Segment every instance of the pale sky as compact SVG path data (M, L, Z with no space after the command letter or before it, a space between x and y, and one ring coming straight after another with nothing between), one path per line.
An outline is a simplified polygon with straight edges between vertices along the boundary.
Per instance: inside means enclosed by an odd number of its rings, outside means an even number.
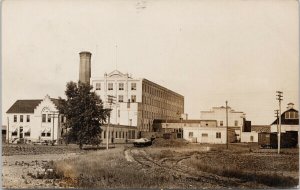
M55 98L59 96L64 97L65 84L69 81L77 81L79 76L79 51L88 51L92 52L92 77L102 76L105 72L109 73L117 67L119 71L131 73L134 78L146 78L181 94L185 97L185 112L189 114L189 119L200 119L200 111L209 110L213 107L225 105L226 99L234 110L246 112L246 118L254 124L270 124L274 119L274 109L278 108L276 97L276 90L283 91L282 109L285 110L287 103L293 102L298 110L299 74L299 31L298 0L188 0L71 0L4 0L2 7L2 114L3 121L6 125L5 113L17 99L42 99L47 94Z

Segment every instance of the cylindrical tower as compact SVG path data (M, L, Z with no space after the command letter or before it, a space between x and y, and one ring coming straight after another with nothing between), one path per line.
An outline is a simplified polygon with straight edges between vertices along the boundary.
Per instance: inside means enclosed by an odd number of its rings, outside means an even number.
M84 51L86 52L81 52L79 53L80 57L80 61L79 76L79 81L83 83L87 83L90 84L91 72L91 55L93 55L89 52Z

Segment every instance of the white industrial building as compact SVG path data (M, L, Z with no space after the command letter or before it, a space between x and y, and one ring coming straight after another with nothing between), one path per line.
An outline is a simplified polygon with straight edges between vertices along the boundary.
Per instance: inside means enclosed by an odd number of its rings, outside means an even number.
M232 109L229 107L227 107L228 115L228 128L233 129L235 130L236 138L237 141L241 141L241 133L244 125L245 119L245 113L240 111L236 111ZM201 111L200 114L200 119L203 120L216 120L217 122L217 126L220 127L226 127L226 107L222 106L220 107L213 107L212 110L208 111Z
M153 119L179 119L182 113L184 113L184 97L177 93L155 83L143 78L132 78L129 74L125 74L117 70L112 71L110 74L105 73L103 77L95 77L91 78L91 52L80 52L79 81L83 83L89 83L93 88L96 93L104 103L105 108L112 108L110 122L115 125L134 126L140 131L153 131ZM114 97L114 102L110 103L109 97Z
M182 138L190 142L199 143L221 144L225 144L227 138L226 133L227 135L226 127L218 127L217 125L217 121L215 120L187 120L181 119L183 120L155 120L155 123L159 129L160 127L162 131L166 133L176 133L178 138ZM229 136L228 138L232 139L232 134L230 130L229 132Z
M108 74L104 74L104 77L92 77L90 82L93 87L93 89L100 97L106 107L110 107L112 109L110 122L114 124L119 125L135 126L140 131L153 131L153 119L179 119L184 110L184 97L181 95L146 79L140 78L133 78L128 74L124 74L116 70ZM108 101L108 96L112 96L115 97L115 103L110 105Z

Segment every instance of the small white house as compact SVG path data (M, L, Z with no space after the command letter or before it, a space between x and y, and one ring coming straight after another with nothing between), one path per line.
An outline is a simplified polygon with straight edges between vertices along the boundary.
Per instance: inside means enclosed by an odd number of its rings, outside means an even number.
M58 100L51 98L47 95L44 99L26 100L17 100L9 109L6 113L8 120L8 134L6 137L9 142L15 142L18 140L22 140L32 142L43 140L58 140L61 136L61 129L63 118L59 115L57 107L58 105Z
M221 144L226 144L226 127L196 127L192 126L194 127L183 127L183 138L188 141L196 143L202 143Z

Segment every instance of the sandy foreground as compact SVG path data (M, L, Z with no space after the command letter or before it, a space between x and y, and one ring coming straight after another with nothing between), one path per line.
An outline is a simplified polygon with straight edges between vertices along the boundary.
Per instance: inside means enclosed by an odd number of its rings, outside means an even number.
M59 184L55 180L51 179L35 179L29 176L28 173L32 173L34 174L38 172L42 173L46 171L43 167L47 162L52 160L54 161L71 158L71 157L75 157L80 155L80 153L68 153L64 154L51 154L29 155L20 155L4 156L2 157L3 165L2 176L2 180L3 188L21 188L19 187L26 188L59 188Z

